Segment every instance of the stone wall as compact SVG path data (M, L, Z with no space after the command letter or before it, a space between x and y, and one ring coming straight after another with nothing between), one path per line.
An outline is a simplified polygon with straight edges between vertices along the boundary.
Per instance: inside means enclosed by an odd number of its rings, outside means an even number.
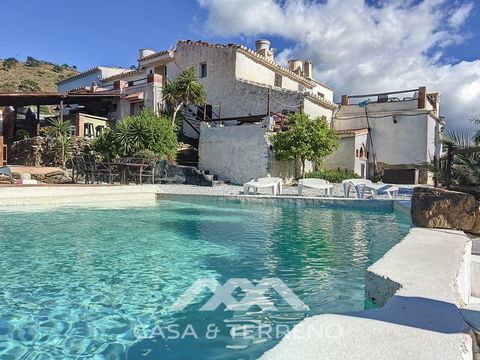
M287 183L295 177L295 170L300 168L291 161L278 161L270 147L270 138L271 134L262 124L254 124L237 126L209 127L202 123L199 145L199 169L208 172L213 175L217 175L220 180L228 181L235 184L242 184L256 178L271 176L283 178ZM306 171L311 171L313 167L309 162L306 166Z
M9 164L13 164L29 166L61 166L61 161L56 156L54 140L38 136L36 137L28 138L14 143L11 148L8 160ZM89 144L91 140L83 137L71 137L72 145L70 156L78 155L82 153Z

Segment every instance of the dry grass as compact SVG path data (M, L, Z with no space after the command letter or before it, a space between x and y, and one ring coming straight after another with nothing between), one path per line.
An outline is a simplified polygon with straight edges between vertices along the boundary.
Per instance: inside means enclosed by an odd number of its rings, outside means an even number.
M3 60L0 60L0 92L17 92L40 91L56 91L57 89L56 82L73 75L78 71L69 67L61 69L54 70L55 65L51 64L43 64L33 67L26 66L24 62L18 62L16 65L9 69L4 68Z

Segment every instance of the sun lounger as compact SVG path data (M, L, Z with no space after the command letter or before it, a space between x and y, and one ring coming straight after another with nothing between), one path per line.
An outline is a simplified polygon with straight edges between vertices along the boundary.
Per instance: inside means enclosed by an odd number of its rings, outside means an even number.
M345 197L349 197L350 190L354 189L357 198L364 198L366 191L371 193L372 197L375 198L382 192L386 193L390 199L395 199L398 195L399 188L395 186L390 185L379 182L374 184L371 180L365 179L347 179L342 182Z
M373 198L374 198L378 197L379 193L384 192L387 194L390 199L396 199L398 195L399 188L398 187L385 184L381 183L375 183L377 184L371 183L373 184L367 184L363 187L363 191L362 198L364 197L365 190L367 190L371 192Z
M254 189L253 190L254 194L258 194L258 189L265 188L271 188L273 196L280 195L282 192L282 179L275 177L264 177L266 178L261 178L254 180L252 180L244 184L244 194L248 196L250 188Z
M306 188L318 190L323 190L325 195L325 196L329 196L332 197L333 195L333 185L331 184L327 181L323 179L315 179L311 178L313 179L300 179L298 183L298 195L301 196L302 194L303 189Z

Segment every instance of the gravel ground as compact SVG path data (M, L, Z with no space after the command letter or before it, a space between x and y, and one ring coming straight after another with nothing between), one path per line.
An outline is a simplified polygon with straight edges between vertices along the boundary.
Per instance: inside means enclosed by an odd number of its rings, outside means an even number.
M163 184L157 186L161 192L172 194L187 194L210 195L243 195L243 186L223 184L212 187L203 187L190 185L176 184ZM410 199L414 186L410 185L397 185L400 189L398 199L403 200ZM283 196L297 196L298 190L296 186L283 186ZM341 184L334 184L333 193L333 197L344 197L343 188ZM303 196L323 196L323 191L317 191L309 189L303 189ZM265 189L259 189L259 195L271 195L271 192ZM389 197L385 194L379 196L379 198L387 198ZM354 197L352 190L350 193L350 197Z

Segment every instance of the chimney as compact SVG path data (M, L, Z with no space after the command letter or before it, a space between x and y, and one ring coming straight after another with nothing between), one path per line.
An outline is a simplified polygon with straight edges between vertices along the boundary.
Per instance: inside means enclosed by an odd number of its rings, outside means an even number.
M348 95L342 95L341 101L341 105L349 105L349 99Z
M293 59L288 61L288 66L289 70L290 70L298 74L298 75L302 75L303 69L302 70L303 64L304 63L300 60L295 60Z
M303 66L304 77L308 79L312 79L313 77L313 71L312 62L310 61L304 61Z
M272 61L274 60L273 51L275 49L270 50L270 41L266 39L260 39L255 42L256 48L256 52L260 55Z
M93 81L95 82L92 82L90 89L91 94L92 93L95 93L97 90L98 86L97 82Z
M418 109L425 109L426 107L427 95L425 86L423 86L418 88Z
M121 80L117 80L113 82L113 86L114 90L120 90L120 93L125 86L126 88L126 82Z
M155 50L148 48L143 48L139 50L139 59L141 59L147 56L155 53Z

